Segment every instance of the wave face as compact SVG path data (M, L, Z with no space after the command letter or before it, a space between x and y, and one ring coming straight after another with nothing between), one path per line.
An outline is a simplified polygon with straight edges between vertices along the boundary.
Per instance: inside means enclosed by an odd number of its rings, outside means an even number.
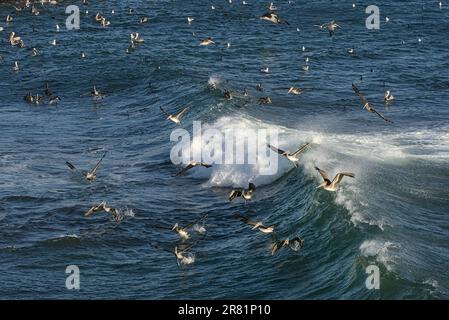
M449 15L447 7L427 3L422 17L421 1L395 2L380 1L382 20L379 32L369 32L364 28L365 10L329 1L274 3L291 26L266 23L257 18L266 8L253 2L216 3L214 12L201 0L185 1L111 1L89 4L89 13L103 12L112 21L108 28L99 28L84 16L79 32L54 31L55 17L64 17L64 6L44 7L29 29L29 14L16 14L14 29L31 47L41 48L42 56L31 59L28 51L0 46L0 94L6 98L0 111L0 297L16 299L35 298L77 298L79 294L65 289L65 267L75 264L81 268L83 298L195 299L206 298L287 299L430 299L449 298L449 215L448 168L449 150L449 67L445 23ZM180 167L170 162L171 132L178 127L193 133L192 121L201 121L204 128L246 136L263 129L278 131L278 146L290 151L307 142L313 143L296 168L281 156L275 175L261 174L261 164L232 165L224 164L192 171L177 178ZM173 255L159 248L172 249L177 236L155 225L187 224L203 217L207 234L194 247L189 265L178 266ZM270 254L271 237L255 232L235 218L238 213L277 227L279 239L299 236L306 241L299 252L284 249L274 256ZM21 99L27 91L42 92L45 80L63 100L58 107L30 107ZM315 188L321 183L315 165L333 174L342 171L354 172L355 179L345 178L335 194ZM118 226L103 214L87 219L82 215L93 205L104 200L127 214ZM87 184L79 177L67 171L65 160L85 169L92 167L104 151L108 151L96 182ZM385 125L380 118L361 110L360 102L350 89L353 82L395 124ZM252 201L227 201L232 187L246 187L251 180L258 187ZM180 127L163 119L160 107L172 113L186 106L190 108ZM380 291L365 288L367 266L380 267ZM313 26L335 18L343 27L333 38ZM131 54L126 53L130 33L137 30L147 41ZM132 4L140 14L150 14L150 24L140 25L126 12ZM96 104L86 95L94 83L108 96ZM397 98L390 106L384 108L381 95L388 88ZM217 45L199 48L199 39L212 36ZM286 94L291 85L306 88L300 97ZM19 75L10 75L10 67L18 59L22 62ZM257 105L257 98L270 95L273 104ZM218 141L206 147L192 142L190 150L222 146ZM224 88L235 92L232 100L223 99ZM301 67L308 56L311 69L306 74ZM345 50L355 46L358 55L350 58ZM11 13L8 7L0 6L0 17ZM60 45L45 45L55 37ZM186 15L196 16L189 26ZM241 96L246 87L251 96ZM259 71L269 66L268 75ZM264 92L255 90L261 82Z

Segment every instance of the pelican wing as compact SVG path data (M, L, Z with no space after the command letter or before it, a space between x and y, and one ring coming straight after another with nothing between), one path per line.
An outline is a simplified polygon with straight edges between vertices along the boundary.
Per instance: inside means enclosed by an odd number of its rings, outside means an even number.
M389 123L393 123L393 122L380 113L378 111L371 107L372 111L385 121Z
M185 108L181 111L174 116L180 120L185 114L186 114L189 109L187 106L186 108Z
M71 162L66 161L66 165L68 166L70 170L75 171L76 169L76 167L70 163Z
M246 224L253 226L259 225L259 224L253 221L249 220L249 218L242 216L238 215L239 220Z
M200 165L206 168L208 168L212 167L212 165L205 163L201 162Z
M286 154L286 151L279 149L269 144L267 144L268 147L275 152L282 155Z
M344 176L347 176L353 178L356 176L352 173L346 172L341 172L343 173L338 173L334 178L332 182L333 183L338 183L336 184L340 183Z
M365 97L354 84L352 84L352 88L357 95L359 97L362 102L364 106L369 105L369 103L367 99Z
M232 190L229 195L229 201L233 201L236 197L241 197L242 195L242 191L240 190Z
M101 158L97 163L93 169L92 168L91 174L95 174L103 160L107 153L106 151Z
M331 182L329 178L328 177L327 173L323 170L319 169L321 168L315 167L315 168L319 173L325 182L326 181L330 183Z
M311 143L308 143L302 146L296 151L295 151L292 155L296 157L296 156L300 154L307 149L307 148L311 146Z
M189 164L178 173L177 176L184 174L186 172L191 169L195 167L196 166L191 163Z
M248 191L253 192L256 190L256 187L253 183L249 183Z
M160 109L164 115L168 116L167 117L171 115L165 111L161 106Z

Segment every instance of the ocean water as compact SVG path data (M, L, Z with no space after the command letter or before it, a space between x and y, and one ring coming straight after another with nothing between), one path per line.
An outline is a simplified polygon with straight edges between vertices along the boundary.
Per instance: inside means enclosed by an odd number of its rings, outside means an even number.
M64 1L59 5L41 7L38 17L0 5L0 56L0 221L0 299L218 299L449 299L449 121L449 4L432 1L375 1L380 9L380 30L367 30L365 25L367 1L275 1L280 17L291 24L276 25L259 19L269 4L253 0L228 2L223 0L153 1L93 1L82 7L80 31L65 30L66 6L80 2ZM263 176L252 166L218 165L175 177L180 168L170 162L171 132L179 126L165 120L159 108L172 112L189 105L190 109L180 127L191 132L193 120L222 131L279 130L279 145L292 151L299 143L314 142L297 169L281 158L277 175ZM155 227L189 223L205 216L206 236L192 239L195 263L179 267L170 251L179 241L175 233ZM279 238L300 236L306 242L299 252L284 249L273 257L270 252L271 237L252 230L235 218L236 213L277 225ZM313 166L318 165L332 174L342 170L355 172L356 179L345 179L336 194L316 189L320 180ZM104 213L87 219L83 215L91 206L102 201L135 214L116 224ZM58 106L26 104L22 97L29 91L42 94L45 81L62 100ZM65 160L87 170L107 151L96 181L89 184L68 171ZM380 111L395 122L391 125L364 111L350 84L354 83ZM245 187L250 179L258 186L252 202L228 201L227 196L231 187ZM380 268L380 290L367 290L365 269L372 264ZM80 270L80 290L66 289L66 266L77 265ZM247 87L252 98L225 100L221 94L224 87L240 92ZM136 31L146 40L134 53L126 53L130 33ZM335 19L341 26L333 38L316 26ZM24 39L27 49L8 46L8 35L13 30ZM104 29L93 22L93 15L99 10L112 24ZM94 85L108 95L96 103L88 94ZM383 104L383 92L390 89L397 99L387 107ZM292 85L306 89L300 97L286 94ZM217 44L200 48L199 40L211 36ZM257 105L257 98L270 95L272 105ZM138 16L149 15L150 23L139 25ZM17 73L10 71L14 61L19 61L21 70ZM3 18L13 11L14 21L7 25ZM30 57L31 47L37 47L42 55ZM307 73L301 69L308 57L310 69ZM262 83L265 92L255 91L256 83ZM353 46L357 50L354 57L345 52ZM196 18L189 26L186 16ZM269 66L268 75L259 71ZM48 43L57 39L56 47Z

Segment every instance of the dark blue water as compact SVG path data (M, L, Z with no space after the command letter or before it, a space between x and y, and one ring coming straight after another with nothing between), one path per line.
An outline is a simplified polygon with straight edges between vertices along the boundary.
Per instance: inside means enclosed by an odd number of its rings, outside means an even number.
M82 298L193 299L204 298L305 299L436 299L449 297L449 189L449 105L449 5L438 6L436 1L377 1L381 15L381 30L367 30L365 25L367 1L331 1L276 1L280 16L291 25L277 25L258 19L267 9L266 2L190 1L91 1L88 15L82 14L80 31L65 30L65 8L70 2L41 7L38 17L1 5L0 86L0 298ZM164 119L159 107L173 112L189 104L191 108L181 126L191 132L193 120L222 131L237 130L277 129L281 132L279 144L293 150L298 144L313 141L314 145L305 155L298 169L282 159L276 176L262 176L251 166L218 166L175 177L180 168L170 162L170 133L178 126ZM206 236L194 241L195 264L178 267L174 255L149 245L152 241L170 251L179 240L174 233L153 226L157 225L187 224L206 215ZM298 253L285 249L271 257L271 237L254 231L236 219L236 213L277 225L279 238L301 236L306 243ZM356 179L346 179L336 194L314 189L320 182L314 164L324 168L332 174L340 170L355 172ZM82 214L101 201L136 214L117 225L104 213L89 219ZM22 97L29 91L42 94L46 80L63 101L57 106L26 104ZM94 183L87 183L69 172L64 162L68 160L82 168L91 168L105 151L109 151ZM259 187L251 203L226 200L231 186L246 186L249 179ZM353 82L394 124L386 125L380 118L365 112L350 86ZM253 99L224 100L219 90L210 90L210 82L239 92L248 87ZM78 265L81 273L80 291L65 289L66 266ZM380 267L380 290L367 290L365 268L371 264ZM315 27L334 19L343 27L333 37ZM137 30L146 42L128 55L129 34ZM12 30L23 38L27 48L10 47L7 40ZM93 15L100 10L112 23L105 29L93 22ZM97 103L88 95L94 84L108 96ZM383 103L383 91L390 89L397 99L386 108ZM287 89L293 85L307 89L301 96L287 95ZM258 96L271 96L272 105L256 105ZM217 45L200 47L199 40L211 36ZM138 16L149 15L150 23L139 25ZM14 21L7 25L3 18L13 11ZM31 58L31 47L37 47L42 55ZM20 72L11 72L13 61L19 61ZM355 47L356 56L347 55L347 48ZM257 82L264 86L262 94L254 89ZM301 70L308 56L310 71ZM271 72L264 74L259 70L268 66ZM187 15L196 18L189 26ZM136 14L127 14L131 6ZM57 39L56 47L48 43Z

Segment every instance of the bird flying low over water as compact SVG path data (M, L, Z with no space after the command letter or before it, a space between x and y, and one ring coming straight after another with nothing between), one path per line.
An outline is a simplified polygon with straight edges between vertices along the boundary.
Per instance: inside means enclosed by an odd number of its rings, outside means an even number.
M181 122L182 117L188 112L189 108L187 107L183 109L179 112L178 113L173 115L168 113L161 107L160 106L160 110L167 116L167 120L170 120L177 124L180 124Z
M97 90L96 86L93 86L93 89L90 94L95 100L100 100L104 98L105 96L105 94L104 94L98 90Z
M90 171L82 173L87 181L94 181L96 178L97 171L99 167L107 153L106 151L101 158L97 163L94 168ZM69 162L67 160L66 164L69 168L70 170L75 171L77 170L76 167Z
M276 24L281 24L283 23L289 25L288 21L284 20L281 20L275 12L271 11L271 12L266 13L261 16L260 17L261 20L266 20Z
M208 37L208 38L201 40L200 45L203 46L207 46L211 44L215 44L215 43L212 38Z
M363 109L366 109L368 112L377 114L377 115L385 121L389 123L392 123L392 121L388 119L383 115L374 109L374 108L368 101L365 97L354 84L352 84L352 88L357 95L359 97L363 104Z
M316 188L322 188L328 191L330 191L334 192L337 190L338 186L344 177L347 176L353 178L356 176L352 173L348 172L342 172L337 174L332 181L329 178L326 172L317 167L314 168L320 173L320 174L324 182Z
M301 155L305 150L311 146L311 142L301 146L295 152L291 153L289 151L285 151L277 148L267 143L267 147L274 151L275 152L285 157L294 164L295 167L297 167L297 163L300 161Z
M288 246L291 250L296 251L300 250L303 246L304 244L304 240L298 237L296 237L292 239L278 240L274 241L271 246L271 251L272 255L276 254L278 250L282 248L283 247Z
M248 189L234 189L230 192L229 197L229 201L233 201L234 199L238 197L242 197L245 200L250 200L252 199L252 195L253 193L256 189L255 185L253 183L249 183L249 185Z
M341 28L341 26L337 24L334 20L330 21L330 22L319 26L321 30L326 29L329 31L329 35L332 36L334 35L337 29L337 28Z
M249 225L252 226L252 230L259 230L260 232L268 234L269 233L273 233L274 231L275 226L268 226L270 227L265 226L262 222L258 221L260 222L253 221L248 218L243 216L237 215L237 218L244 223Z
M180 171L177 175L178 176L183 174L189 170L195 167L197 167L201 166L207 168L209 168L213 166L208 164L207 164L203 162L198 162L193 160L191 161L190 161L188 165Z
M207 214L199 219L182 227L179 223L176 223L173 227L169 227L157 225L152 226L152 227L160 229L168 230L176 232L183 241L190 239L190 235L189 231L190 229L199 234L205 235L206 231L203 222L207 217Z
M100 204L92 207L89 211L84 214L85 217L90 217L99 212L104 212L112 214L113 220L118 223L123 219L119 209L115 208L108 207L106 203L107 202L101 202Z
M259 105L268 104L272 104L272 101L270 97L268 95L267 97L263 97L259 98L258 103Z

